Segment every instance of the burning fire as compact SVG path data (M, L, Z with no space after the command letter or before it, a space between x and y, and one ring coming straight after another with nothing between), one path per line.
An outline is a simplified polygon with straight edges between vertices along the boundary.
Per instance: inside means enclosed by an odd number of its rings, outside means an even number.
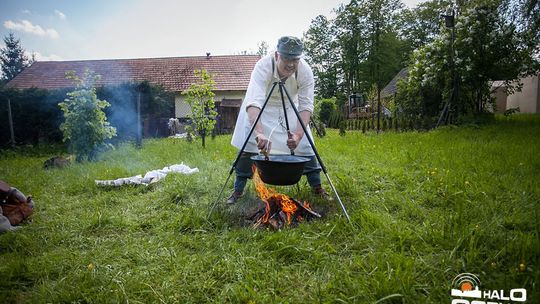
M286 216L287 225L290 225L294 216L298 222L302 221L302 217L300 214L296 214L299 208L299 203L304 208L314 213L307 202L301 203L284 194L278 193L274 188L267 188L261 179L255 164L253 167L253 180L257 192L262 201L265 203L265 211L261 218L263 224L266 224L274 214L283 212Z

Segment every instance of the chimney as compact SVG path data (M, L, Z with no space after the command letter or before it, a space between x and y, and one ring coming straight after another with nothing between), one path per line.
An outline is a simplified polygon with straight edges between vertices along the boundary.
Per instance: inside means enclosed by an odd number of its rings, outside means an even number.
M210 57L211 53L209 52L206 53L206 58L209 59L210 59Z

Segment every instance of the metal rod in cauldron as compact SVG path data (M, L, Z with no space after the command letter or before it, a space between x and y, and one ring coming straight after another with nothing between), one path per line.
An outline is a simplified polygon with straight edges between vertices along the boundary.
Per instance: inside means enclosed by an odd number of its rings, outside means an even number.
M351 221L347 211L338 194L327 172L326 168L321 159L315 147L314 143L309 134L305 125L302 120L300 115L288 92L284 86L280 82L280 90L282 86L283 86L283 89L298 119L308 140L323 171L342 209L347 219L351 224Z
M227 178L216 200L209 211L208 218L210 217L215 207L221 198L221 196L240 158L252 134L254 130L256 125L260 119L261 116L278 82L274 82L272 87L259 113L248 134L241 148L238 153L236 158L232 165Z
M284 85L283 81L280 81L279 88L280 93L282 102L283 112L284 110L284 115L286 126L286 128L288 139L290 139L292 135L291 134L290 129L287 112L285 101L283 93L283 89ZM294 155L294 151L295 150L291 149L290 150L291 155Z

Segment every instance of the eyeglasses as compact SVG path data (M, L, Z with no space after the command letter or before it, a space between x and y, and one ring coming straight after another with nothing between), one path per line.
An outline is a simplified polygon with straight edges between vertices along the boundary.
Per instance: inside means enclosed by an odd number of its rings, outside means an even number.
M285 62L286 63L296 63L300 61L300 58L288 58L286 57L282 54L278 52L279 55L281 60Z

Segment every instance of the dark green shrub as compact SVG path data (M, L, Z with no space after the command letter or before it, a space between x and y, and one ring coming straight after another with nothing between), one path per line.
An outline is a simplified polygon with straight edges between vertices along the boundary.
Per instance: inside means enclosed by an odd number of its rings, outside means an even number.
M322 99L318 101L315 109L315 115L319 120L328 125L331 117L336 110L337 106L336 105L336 98L334 97L335 98Z
M341 136L345 136L346 134L346 121L341 121L339 124L339 135Z
M5 145L10 140L10 136L8 114L8 99L10 100L12 117L15 139L16 143L21 144L56 143L62 141L62 134L59 127L62 117L62 113L57 104L62 101L65 97L66 90L60 90L50 91L33 88L32 89L20 90L9 89L0 92L0 145Z

